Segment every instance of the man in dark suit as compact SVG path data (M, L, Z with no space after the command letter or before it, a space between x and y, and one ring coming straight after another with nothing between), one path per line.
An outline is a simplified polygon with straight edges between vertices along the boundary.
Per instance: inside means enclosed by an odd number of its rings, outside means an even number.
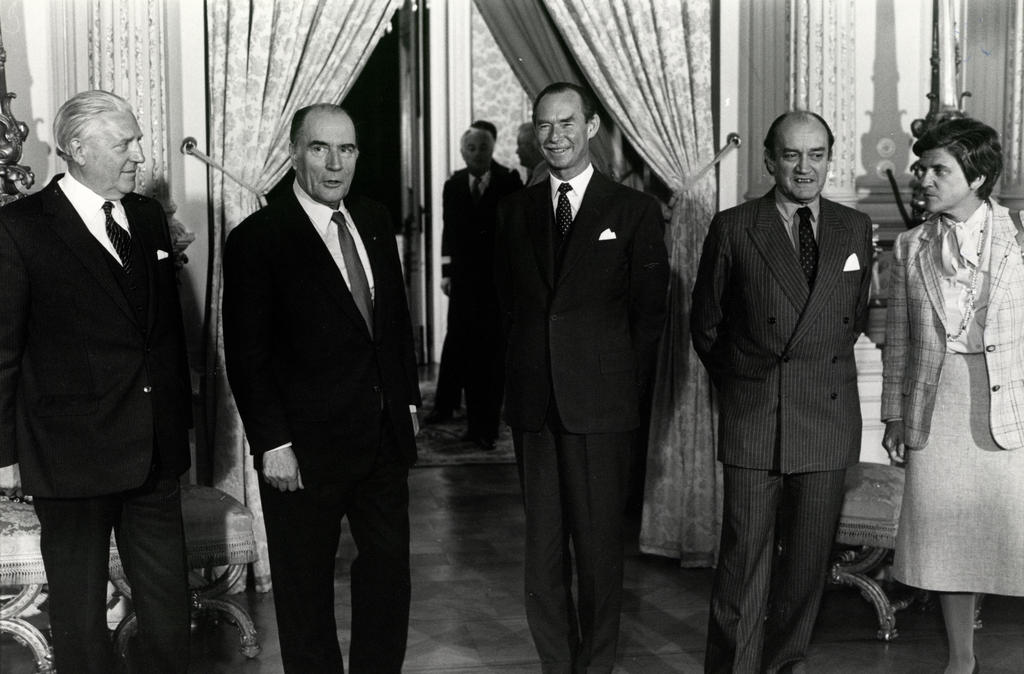
M346 517L359 554L351 566L352 628L349 662L352 672L400 673L406 647L410 596L409 539L407 474L415 459L416 408L420 402L411 324L402 272L389 213L382 204L348 193L359 153L355 128L350 116L337 105L319 104L298 110L291 124L290 153L296 177L292 190L243 221L229 236L224 251L224 327L227 373L261 480L260 490L266 524L281 652L286 673L343 672L334 611L335 560L342 517Z
M627 487L631 440L641 420L640 402L651 383L656 346L663 327L668 268L661 210L655 199L613 182L593 169L588 147L600 124L592 94L577 85L558 83L546 87L534 101L533 117L538 139L550 168L551 179L511 195L500 204L496 253L498 291L507 326L506 413L521 462L526 518L525 579L527 618L545 672L611 672L616 656L622 588L622 516ZM579 597L573 602L570 539L574 550Z
M694 348L706 367L719 395L719 459L724 465L724 512L719 555L711 601L705 672L788 672L804 659L821 598L831 546L842 502L845 468L858 460L862 430L853 345L866 322L872 250L870 221L864 214L819 197L827 178L834 137L826 122L816 114L796 110L781 116L772 124L764 141L764 162L776 185L766 196L717 214L707 234L692 297L691 328Z
M474 442L486 449L492 448L498 435L502 398L504 343L494 279L494 252L496 211L499 200L523 187L518 174L492 160L495 138L492 134L493 125L476 122L461 137L461 153L467 167L457 171L444 183L443 193L442 288L450 298L449 324L442 369L447 365L446 356L450 357L466 392L467 432L463 439ZM455 346L449 349L449 338Z
M106 624L106 595L111 530L115 530L119 553L132 588L139 625L139 671L184 672L188 664L189 601L178 477L188 468L191 401L184 333L170 237L161 204L134 193L136 169L144 160L140 144L141 132L127 101L105 91L88 91L73 96L58 111L53 126L58 152L69 168L41 191L0 209L0 442L0 466L18 465L22 490L32 497L41 528L41 551L48 581L50 623L57 669L62 672L111 672L116 668Z

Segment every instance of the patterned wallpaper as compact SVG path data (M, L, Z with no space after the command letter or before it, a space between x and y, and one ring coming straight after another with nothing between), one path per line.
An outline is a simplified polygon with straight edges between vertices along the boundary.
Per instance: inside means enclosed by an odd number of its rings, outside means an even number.
M474 120L481 119L491 121L498 129L498 137L493 159L507 167L517 169L523 175L516 153L516 130L521 123L530 119L532 102L522 87L493 38L485 22L474 5L471 18L473 62L472 67L472 116ZM453 130L452 136L458 138L462 132Z

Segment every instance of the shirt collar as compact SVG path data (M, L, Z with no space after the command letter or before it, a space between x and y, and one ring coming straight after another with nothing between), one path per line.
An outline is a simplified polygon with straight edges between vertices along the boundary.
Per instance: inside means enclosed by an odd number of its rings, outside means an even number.
M559 186L564 182L568 182L572 187L572 189L581 199L594 173L594 168L592 162L579 174L573 178L567 181L556 178L552 173L549 177L549 183L552 199L557 199Z
M335 209L316 201L304 190L296 179L293 183L293 191L300 205L314 226L322 237L326 236ZM353 221L342 200L337 210L344 214L348 223Z
M820 197L816 197L810 202L806 204L801 204L788 199L777 189L775 191L775 203L779 212L787 223L792 222L798 209L805 206L811 210L812 222L819 222L820 204Z
M123 208L120 199L108 199L96 193L78 180L70 172L66 172L57 183L74 208L85 220L102 211L103 204L108 201L113 204L114 210L123 214Z
M962 223L956 221L950 216L946 214L942 214L941 221L948 226L953 226L962 224L967 231L973 233L981 229L985 223L987 218L987 201L982 201L973 213Z
M469 173L469 184L471 190L477 179L479 182L481 191L485 191L489 184L491 177L491 171L489 168L485 173L478 177L473 175L472 173Z

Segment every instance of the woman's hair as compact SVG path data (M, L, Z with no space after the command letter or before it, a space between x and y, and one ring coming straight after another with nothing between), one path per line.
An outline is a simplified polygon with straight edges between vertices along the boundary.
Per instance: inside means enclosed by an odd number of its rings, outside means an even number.
M977 198L987 199L1002 172L1003 161L997 132L986 124L970 118L958 118L941 122L924 133L913 145L913 152L919 157L929 150L944 149L956 159L969 183L980 177L984 177L985 181L976 191Z

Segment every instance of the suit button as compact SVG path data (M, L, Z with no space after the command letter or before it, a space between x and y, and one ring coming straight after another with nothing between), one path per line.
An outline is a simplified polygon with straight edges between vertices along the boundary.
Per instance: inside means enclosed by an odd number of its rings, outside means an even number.
M993 352L997 349L996 348L994 345L990 345L986 347L986 351L989 352Z
M768 324L776 324L776 317L772 316L767 319Z
M372 388L373 392L379 394L381 391L381 387L378 385L374 385Z
M838 395L838 394L834 392L830 394L830 398L834 400L835 399L837 399Z
M833 356L831 360L831 363L836 363L838 359L837 358L836 356Z
M994 385L991 390L994 392L996 392L1000 390L1000 385Z
M550 317L551 322L552 321L556 321L558 319L558 315L557 314L552 314Z
M152 387L148 385L146 386L144 386L143 389L144 393L149 393L152 391Z
M843 317L843 322L844 324L848 324L850 321L849 317Z
M790 357L788 355L784 355L782 358L782 362L787 363L790 361Z

